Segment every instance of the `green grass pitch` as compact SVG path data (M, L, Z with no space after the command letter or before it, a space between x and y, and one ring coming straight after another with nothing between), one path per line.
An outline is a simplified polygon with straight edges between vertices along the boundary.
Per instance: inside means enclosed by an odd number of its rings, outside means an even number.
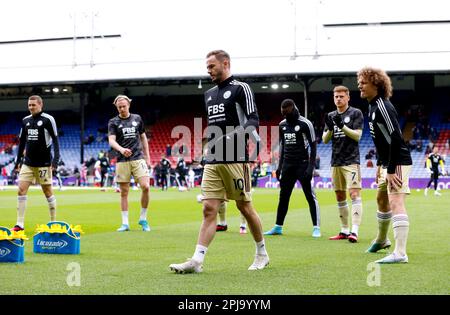
M233 202L227 207L229 231L217 233L205 259L204 272L200 274L177 275L169 271L168 264L182 262L193 254L202 217L201 205L196 202L197 189L189 192L179 192L174 189L167 192L152 189L149 219L152 231L147 233L140 231L138 224L140 191L130 191L130 232L122 233L115 232L121 222L119 207L119 194L112 191L84 190L55 191L58 205L57 219L74 225L81 224L85 233L81 238L81 255L59 255L33 254L32 238L36 224L48 222L48 211L45 198L40 190L29 191L26 217L26 231L30 240L25 243L25 264L0 263L0 294L77 294L216 295L244 295L363 294L449 294L450 254L449 246L450 192L444 191L442 197L423 196L423 191L414 191L407 199L410 227L408 246L409 263L404 265L382 265L377 273L378 285L370 286L368 282L377 271L370 263L387 253L367 254L365 250L376 234L377 224L375 216L376 206L374 190L363 190L363 204L364 210L359 242L355 244L344 241L329 241L328 237L339 232L339 220L333 191L318 189L317 194L321 209L322 237L318 239L311 238L312 224L302 190L294 191L282 236L267 236L266 242L271 261L267 269L255 272L246 270L253 260L255 249L251 234L239 235L239 214ZM254 204L262 220L264 231L274 225L279 189L255 189ZM0 225L11 227L16 223L16 190L0 191ZM71 271L66 268L71 261L80 264L81 286L69 286L66 281ZM388 236L393 240L392 226Z

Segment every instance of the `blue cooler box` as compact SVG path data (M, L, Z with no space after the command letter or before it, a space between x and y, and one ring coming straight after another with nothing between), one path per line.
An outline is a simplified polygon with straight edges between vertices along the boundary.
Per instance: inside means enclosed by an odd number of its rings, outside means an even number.
M66 222L54 221L46 224L50 229L53 224L58 224L66 227L67 231L66 233L57 233L41 232L34 235L33 240L33 249L34 253L61 254L80 254L80 233L76 232L73 232L69 225Z
M24 261L24 240L18 239L11 240L0 240L0 262L4 262L23 263ZM0 227L0 230L6 231L9 235L11 232L9 229L4 227Z

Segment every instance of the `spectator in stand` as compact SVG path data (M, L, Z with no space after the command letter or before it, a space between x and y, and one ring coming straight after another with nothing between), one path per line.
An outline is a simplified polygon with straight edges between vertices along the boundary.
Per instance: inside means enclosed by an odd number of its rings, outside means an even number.
M435 142L438 138L438 133L436 128L432 127L430 127L430 131L429 138L430 141Z
M417 125L412 128L413 139L416 140L418 140L420 137L421 131L420 133L419 124L415 124Z
M426 148L425 154L427 155L431 153L434 146L434 143L431 141L430 140Z
M420 138L419 140L417 140L416 150L419 152L422 152L423 150L423 142Z

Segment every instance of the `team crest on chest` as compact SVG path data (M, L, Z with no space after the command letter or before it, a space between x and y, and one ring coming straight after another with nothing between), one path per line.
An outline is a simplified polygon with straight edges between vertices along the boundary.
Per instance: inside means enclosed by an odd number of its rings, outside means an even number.
M42 126L43 124L43 122L41 120L37 122L38 127L39 126Z
M228 99L231 95L231 91L226 91L225 93L224 91L223 97L224 99Z
M298 125L296 125L294 129L297 133L300 129L300 126Z
M344 123L349 123L350 121L350 117L348 116L344 118Z
M135 128L138 124L137 122L133 121L132 124Z

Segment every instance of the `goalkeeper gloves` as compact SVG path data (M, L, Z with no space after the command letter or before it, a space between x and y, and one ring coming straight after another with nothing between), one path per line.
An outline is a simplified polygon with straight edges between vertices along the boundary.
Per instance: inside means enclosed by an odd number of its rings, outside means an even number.
M340 129L342 129L344 127L344 123L342 119L341 115L338 114L334 116L333 119L334 124Z

